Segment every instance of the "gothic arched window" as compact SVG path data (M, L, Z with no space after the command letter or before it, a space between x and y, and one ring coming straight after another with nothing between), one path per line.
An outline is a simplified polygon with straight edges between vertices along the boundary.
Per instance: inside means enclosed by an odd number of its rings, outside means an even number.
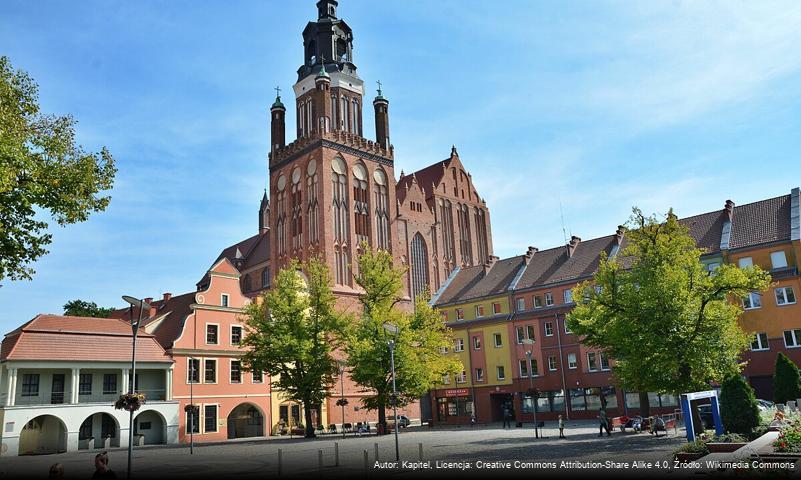
M347 165L341 157L335 157L332 163L332 183L333 201L332 210L334 225L335 274L335 280L337 284L350 284L349 237L349 213L347 179Z
M261 286L262 288L266 288L270 286L270 268L266 268L262 270L261 277Z
M390 242L389 213L388 187L387 176L383 169L379 167L375 171L373 176L374 178L375 204L374 208L375 212L375 223L377 243L377 248L389 251Z
M316 169L317 164L315 160L310 160L307 166L307 221L308 239L309 245L316 245L319 241L319 223L318 184L318 177Z
M358 243L365 242L370 243L369 208L368 185L368 173L366 167L361 163L357 163L353 169L353 195L354 207L355 229L356 238Z
M277 207L278 211L277 220L277 233L276 237L278 254L283 255L286 251L286 180L285 175L281 174L278 179L276 184L277 196Z
M300 169L296 167L291 174L291 214L292 218L291 227L291 234L293 251L300 249L302 245L302 234L303 230L302 225L302 194L300 181L301 177Z
M411 256L410 269L412 284L412 296L415 299L428 288L429 283L428 266L428 253L425 241L420 233L416 233L413 238L411 244Z
M478 245L478 263L484 263L487 259L489 255L488 248L488 243L485 212L481 208L475 207L475 218L476 230Z
M443 235L443 254L444 264L446 271L446 276L450 274L455 267L455 236L453 226L453 216L451 203L447 200L440 200L440 212Z

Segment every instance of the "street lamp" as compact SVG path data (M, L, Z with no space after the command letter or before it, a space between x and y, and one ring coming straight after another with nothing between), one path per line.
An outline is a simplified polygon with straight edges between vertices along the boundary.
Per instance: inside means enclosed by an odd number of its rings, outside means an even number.
M343 439L346 438L344 426L345 421L345 410L344 387L344 375L346 363L340 360L338 363L339 367L339 372L341 387L341 395L340 402L342 418L342 426L343 424L342 433Z
M532 401L532 408L535 434L535 438L539 438L538 430L536 397L533 382L533 365L532 360L534 340L529 338L521 340L523 344L527 345L529 349L525 352L528 360L528 373L530 386L529 391Z
M129 394L133 394L135 389L136 361L136 343L137 333L141 323L143 310L151 308L149 304L143 300L138 299L131 296L126 295L121 298L130 305L129 309L130 315L129 314L132 331L132 347L131 370L131 375L129 379ZM133 440L133 420L134 412L132 408L129 412L129 430L127 478L131 478ZM138 320L134 321L133 312L134 307L139 308L138 316Z
M383 327L386 332L390 333L393 337L387 342L390 350L391 360L391 368L393 392L392 401L394 420L395 447L396 461L399 461L398 417L397 410L397 400L396 377L395 373L394 350L395 348L397 335L399 331L398 327L389 323L384 323Z

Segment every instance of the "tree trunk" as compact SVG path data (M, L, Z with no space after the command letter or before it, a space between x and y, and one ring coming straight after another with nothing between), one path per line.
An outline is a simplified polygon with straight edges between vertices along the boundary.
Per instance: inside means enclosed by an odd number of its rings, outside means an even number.
M648 392L644 392L640 391L639 393L640 409L640 414L642 417L646 417L650 416L650 402Z
M306 432L305 434L305 438L316 438L315 427L312 423L312 406L310 402L304 402L304 410L305 428Z
M383 434L387 434L386 408L382 401L378 408L378 423L380 430Z

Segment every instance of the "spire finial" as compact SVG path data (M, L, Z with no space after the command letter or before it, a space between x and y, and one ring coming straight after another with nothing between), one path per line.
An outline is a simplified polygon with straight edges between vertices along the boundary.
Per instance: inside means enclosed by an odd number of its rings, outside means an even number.
M377 92L379 97L382 96L382 84L380 80L377 80L378 89Z
M457 156L458 158L458 153L456 148L455 145L452 145L451 157L452 156Z
M280 100L280 94L281 90L280 86L276 86L275 88L276 94L276 99L279 100Z

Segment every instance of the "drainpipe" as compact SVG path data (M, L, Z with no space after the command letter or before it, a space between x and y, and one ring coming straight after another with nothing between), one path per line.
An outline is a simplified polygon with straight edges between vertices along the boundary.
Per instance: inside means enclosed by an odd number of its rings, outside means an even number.
M557 334L559 357L559 366L561 374L563 393L564 391L564 400L566 420L570 420L569 407L568 408L569 398L569 393L566 387L566 381L564 368L563 355L562 345L561 338L561 328L559 324L559 318L558 313L555 313L555 325L557 330Z

